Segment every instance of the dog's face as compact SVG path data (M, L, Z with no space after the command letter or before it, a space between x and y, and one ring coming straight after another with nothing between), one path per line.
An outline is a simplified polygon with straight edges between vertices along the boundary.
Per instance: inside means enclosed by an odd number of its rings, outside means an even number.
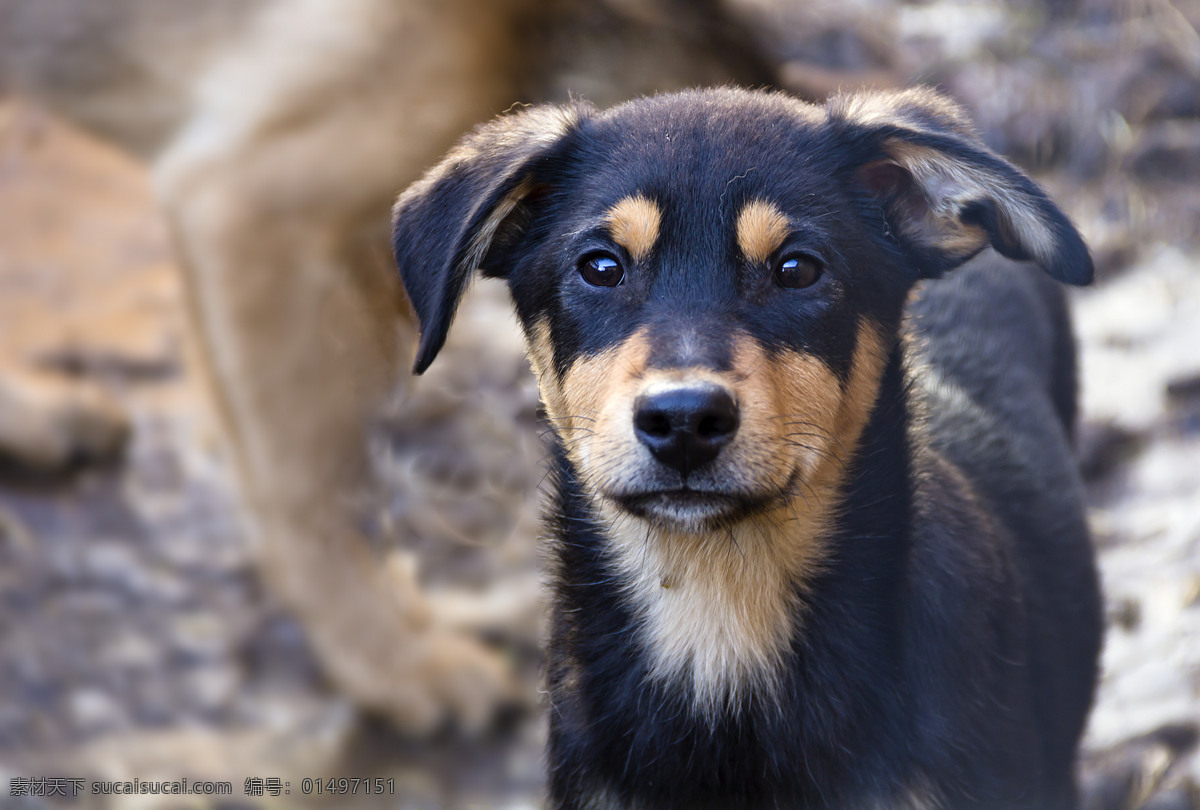
M841 99L821 109L782 96L725 90L657 97L598 113L585 108L539 108L484 126L398 201L396 212L397 259L422 324L421 369L439 349L467 275L473 269L508 279L550 420L588 493L603 512L637 517L672 533L706 532L832 493L870 413L908 289L921 276L938 275L990 245L1013 257L1037 261L1059 276L1090 272L1083 247L1065 219L1025 177L975 143L957 108L929 92Z
M598 158L554 189L543 203L544 231L520 246L506 272L526 333L549 416L586 488L602 505L677 531L706 531L789 504L800 491L820 487L863 424L886 353L882 324L893 319L907 283L895 262L876 255L852 194L840 193L829 168L789 158L821 151L819 130L795 126L781 131L780 118L795 112L767 108L714 119L705 108L662 103L593 124L587 146Z
M810 584L828 557L831 524L884 375L895 371L899 323L907 292L919 278L941 275L989 245L1009 257L1034 261L1063 281L1086 282L1092 267L1078 234L1032 182L977 143L956 106L929 91L846 97L819 109L776 94L717 89L635 101L602 114L586 107L534 108L480 127L396 202L394 239L397 261L422 329L417 372L436 356L471 272L507 278L550 420L568 463L559 497L582 490L584 517L633 613L655 679L684 679L701 713L736 705L749 687L771 694Z

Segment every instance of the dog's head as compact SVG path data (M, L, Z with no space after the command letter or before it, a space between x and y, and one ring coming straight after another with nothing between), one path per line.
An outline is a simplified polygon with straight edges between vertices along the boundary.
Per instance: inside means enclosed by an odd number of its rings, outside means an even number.
M498 119L467 136L443 162L401 196L395 208L395 255L422 328L416 371L424 371L439 351L468 278L475 270L508 280L550 420L589 494L605 509L684 534L724 527L781 507L799 495L830 493L870 414L909 288L920 278L941 275L989 246L1009 257L1034 262L1061 281L1085 284L1093 273L1086 249L1066 218L1027 177L980 145L958 107L930 91L848 96L817 108L778 94L714 89L643 99L600 113L586 106L537 107Z

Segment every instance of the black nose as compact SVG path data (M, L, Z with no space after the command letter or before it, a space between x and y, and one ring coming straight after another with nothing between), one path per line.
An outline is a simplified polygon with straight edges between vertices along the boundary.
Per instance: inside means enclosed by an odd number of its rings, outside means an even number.
M717 385L706 384L675 387L642 395L634 403L634 429L638 438L660 462L686 475L714 459L722 447L732 439L739 425L738 407L729 392Z

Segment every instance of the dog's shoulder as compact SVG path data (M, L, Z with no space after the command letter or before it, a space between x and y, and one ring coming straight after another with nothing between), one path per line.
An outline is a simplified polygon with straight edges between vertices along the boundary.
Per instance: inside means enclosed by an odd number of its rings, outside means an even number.
M1076 359L1068 309L1062 291L1035 269L988 252L949 277L917 289L908 304L904 339L912 405L919 424L919 438L961 471L986 509L1022 536L1061 532L1064 523L1082 524L1082 491L1072 448L1076 417Z

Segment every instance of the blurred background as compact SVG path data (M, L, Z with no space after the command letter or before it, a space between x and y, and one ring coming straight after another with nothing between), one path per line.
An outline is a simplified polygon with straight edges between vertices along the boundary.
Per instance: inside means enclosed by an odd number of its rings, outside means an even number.
M537 611L485 634L491 650L521 675L522 712L487 731L407 729L345 690L311 643L305 601L351 599L334 591L299 597L276 588L247 522L246 477L196 358L195 303L184 278L204 263L177 250L189 216L168 168L198 130L270 148L296 132L345 121L334 148L300 160L279 149L270 177L315 178L323 200L353 200L303 209L315 223L365 205L371 249L353 256L385 273L387 197L415 178L466 128L517 103L587 98L601 105L646 92L722 82L782 88L815 101L838 89L923 83L943 88L971 110L987 143L1036 176L1085 234L1098 264L1097 284L1072 292L1082 353L1083 424L1079 444L1107 601L1108 631L1099 696L1086 737L1083 768L1088 808L1200 808L1200 322L1200 3L1195 0L933 0L625 0L383 1L0 0L0 808L56 806L62 799L9 795L14 778L230 779L233 797L77 797L74 806L126 808L361 807L526 807L540 804L543 719L537 696ZM417 383L407 378L411 347L393 362L396 390L364 424L370 485L352 493L367 547L383 561L397 548L415 559L422 588L479 591L505 581L524 594L536 565L537 488L542 476L536 394L498 282L477 284L444 357ZM356 776L394 779L394 796L301 795L300 779ZM377 198L353 196L370 137L395 144ZM288 779L292 793L245 795L246 778ZM272 201L250 170L239 175L239 194ZM414 97L394 115L372 100L392 92Z

